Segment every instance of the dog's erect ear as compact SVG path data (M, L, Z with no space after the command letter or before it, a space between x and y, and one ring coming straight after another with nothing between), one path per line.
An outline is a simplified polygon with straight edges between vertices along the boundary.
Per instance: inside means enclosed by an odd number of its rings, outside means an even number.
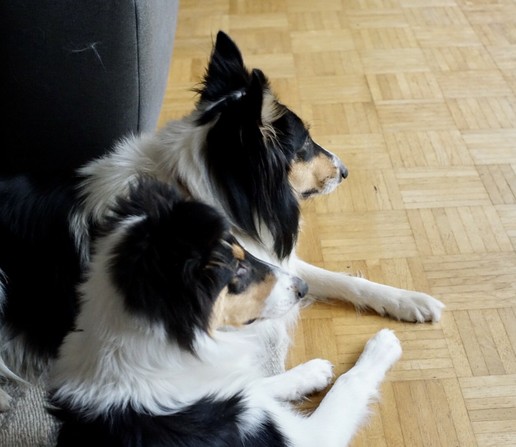
M268 88L268 82L262 71L258 69L253 69L251 75L251 82L247 90L245 101L249 111L251 112L249 116L253 118L257 124L261 125L262 117L263 97L265 88Z
M215 102L226 96L238 91L245 89L249 82L249 73L244 65L242 56L240 51L236 45L227 34L219 30L213 49L211 56L203 82L203 87L198 90L201 97L201 101Z
M235 43L227 34L222 31L218 31L217 35L212 56L212 59L222 59L226 61L231 61L236 64L241 68L245 67L244 66L243 59L241 53L239 49Z
M231 115L231 120L235 125L243 119L247 124L251 124L256 127L262 124L261 122L264 91L269 88L267 79L261 70L255 69L251 72L249 85L243 90L235 91L221 98L204 109L198 120L199 124L205 124L212 121L215 117L227 111L232 110Z

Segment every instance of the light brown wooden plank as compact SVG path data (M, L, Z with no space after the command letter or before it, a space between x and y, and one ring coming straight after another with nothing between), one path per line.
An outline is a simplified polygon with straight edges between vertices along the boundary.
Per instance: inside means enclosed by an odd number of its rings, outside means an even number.
M516 445L516 33L516 4L511 0L324 0L218 0L211 2L187 0L181 1L173 60L159 124L189 112L196 98L190 90L202 77L214 35L221 27L236 39L249 66L263 68L280 98L312 126L310 130L317 141L340 156L350 169L349 178L331 195L303 204L304 225L297 252L305 259L325 268L361 274L379 282L430 292L448 305L441 323L416 325L389 320L341 303L316 304L302 312L288 361L291 366L314 357L326 357L336 364L336 373L343 373L354 364L369 337L385 326L395 330L401 340L405 355L387 376L380 403L373 406L371 420L351 444L355 447L476 446L499 447ZM325 394L319 393L303 406L312 409Z

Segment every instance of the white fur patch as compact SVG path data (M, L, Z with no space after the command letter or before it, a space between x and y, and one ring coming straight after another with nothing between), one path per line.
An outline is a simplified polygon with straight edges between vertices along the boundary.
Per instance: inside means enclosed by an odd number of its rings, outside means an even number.
M232 332L216 334L213 338L203 333L197 334L195 345L198 356L185 351L171 342L161 324L152 325L127 311L118 290L114 287L107 273L111 247L123 236L126 228L143 218L135 217L125 221L121 229L101 240L92 261L92 267L87 280L80 288L82 305L77 321L77 330L68 334L60 350L60 356L53 368L51 386L59 389L55 398L65 398L94 415L103 414L112 405L124 406L130 402L136 409L144 409L154 414L170 413L209 395L216 397L234 394L246 387L256 374L256 341L252 332L240 331L238 335ZM207 369L207 365L218 365L217 372ZM240 377L235 371L249 371L244 377Z

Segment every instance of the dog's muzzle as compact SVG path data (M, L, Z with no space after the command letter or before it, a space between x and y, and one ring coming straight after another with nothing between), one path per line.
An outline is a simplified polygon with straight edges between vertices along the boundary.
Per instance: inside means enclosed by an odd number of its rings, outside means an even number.
M308 286L306 282L300 278L296 277L294 279L294 287L296 294L297 298L300 299L304 298L308 292Z

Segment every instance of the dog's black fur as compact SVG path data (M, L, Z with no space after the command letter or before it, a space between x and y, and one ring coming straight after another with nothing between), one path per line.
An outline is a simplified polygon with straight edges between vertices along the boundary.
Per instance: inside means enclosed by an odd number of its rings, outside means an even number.
M182 201L176 191L166 185L145 178L132 187L128 197L119 198L109 217L97 232L92 269L81 288L84 303L105 303L105 313L113 312L113 302L122 301L118 313L103 320L98 315L99 304L82 306L75 331L66 338L61 356L57 363L56 385L50 396L51 412L62 422L57 445L61 447L84 445L118 447L182 446L259 447L289 445L277 425L265 410L260 410L260 423L252 429L254 418L246 417L250 404L245 388L227 396L224 389L217 390L217 395L205 395L198 399L191 397L186 385L181 387L182 399L194 400L189 404L183 404L179 395L175 408L168 408L167 403L174 400L174 381L170 378L170 389L154 379L184 369L176 380L181 381L201 367L205 381L215 376L218 365L202 361L214 348L204 339L211 336L217 338L213 320L216 301L226 294L244 300L253 287L271 279L275 268L258 260L242 250L230 232L229 224L216 210L199 202ZM113 391L133 371L142 368L147 371L142 378L150 395L154 392L153 387L159 387L157 404L151 396L141 403L142 395L131 396L130 382L123 402L118 402ZM163 363L145 362L148 354L130 346L135 338L142 337L152 351L163 352ZM297 293L297 298L303 298L306 288L298 278L291 278L296 290L284 294ZM97 369L109 368L91 383L88 368L98 363ZM103 394L104 408L92 408L89 397ZM169 360L168 349L177 349L181 360ZM146 401L158 406L160 415L145 407ZM100 296L97 290L104 280L113 286L103 288ZM237 377L249 375L249 370L231 372ZM89 352L92 343L98 342L103 348ZM114 319L126 322L119 331ZM242 336L232 331L224 336L238 338ZM164 341L159 335L161 326L167 335ZM81 390L75 394L68 387ZM236 358L245 353L235 351ZM79 394L90 386L89 392Z
M31 174L0 178L0 374L13 378L11 371L22 374L27 370L41 369L48 360L54 358L64 335L72 329L77 311L76 286L89 266L90 244L95 238L98 226L104 224L118 197L127 195L131 185L145 172L178 189L182 196L204 201L217 209L231 225L235 234L245 247L265 261L282 266L307 281L313 296L323 298L333 297L408 321L439 320L443 305L428 295L381 285L362 279L326 271L299 260L294 253L300 218L299 201L316 195L330 193L347 175L347 170L339 159L314 142L302 120L275 97L264 74L259 69L249 70L244 66L240 50L227 35L221 32L217 36L203 84L199 89L199 100L191 115L170 123L152 135L129 136L109 150L105 157L87 163L75 176L50 179L38 178ZM280 332L289 324L282 322L277 324Z
M155 416L138 412L131 408L127 408L119 414L99 417L92 420L79 417L74 410L64 408L52 412L64 423L60 432L57 447L75 447L81 445L100 447L207 447L288 447L289 445L275 423L269 418L264 420L256 432L243 438L239 431L244 405L241 396L234 396L225 400L204 399L172 415L162 416Z
M293 112L279 103L274 106L281 112L274 122L276 143L273 150L264 150L262 109L264 100L263 91L271 88L267 79L261 70L255 68L250 72L245 69L242 57L232 41L223 34L219 32L216 50L213 54L202 87L198 90L202 112L198 119L198 124L215 123L207 135L206 153L207 163L216 182L222 190L232 217L239 227L254 237L259 238L260 230L257 226L256 218L257 214L272 233L275 253L282 259L292 252L297 238L300 214L299 203L288 180L289 167L297 157L312 158L323 150L312 141L304 124ZM273 204L282 204L281 219L277 215L277 210ZM206 110L202 109L202 104L211 104ZM308 139L310 144L303 146Z
M58 347L69 330L76 312L76 286L81 277L82 268L78 250L69 226L69 213L77 206L78 198L76 190L77 180L64 177L42 178L28 174L0 179L0 270L4 276L3 286L5 295L4 302L0 301L2 313L2 342L17 337L23 338L23 344L27 349L25 356L41 358L55 356ZM21 371L25 369L24 361L17 361Z
M100 228L94 244L90 270L80 287L81 307L76 322L77 328L65 337L51 375L50 411L62 421L56 447L74 447L81 445L108 447L302 447L346 445L366 418L368 404L377 395L384 375L401 354L400 343L390 330L381 331L371 340L353 370L337 380L316 411L308 416L301 415L289 402L327 386L332 376L331 363L317 358L281 374L268 376L261 370L254 327L289 312L306 293L306 286L302 281L271 265L259 261L244 250L230 233L230 226L220 213L204 204L182 201L172 188L152 181L146 181L130 188L129 196L118 200L111 215ZM230 315L236 324L231 330L219 330Z

